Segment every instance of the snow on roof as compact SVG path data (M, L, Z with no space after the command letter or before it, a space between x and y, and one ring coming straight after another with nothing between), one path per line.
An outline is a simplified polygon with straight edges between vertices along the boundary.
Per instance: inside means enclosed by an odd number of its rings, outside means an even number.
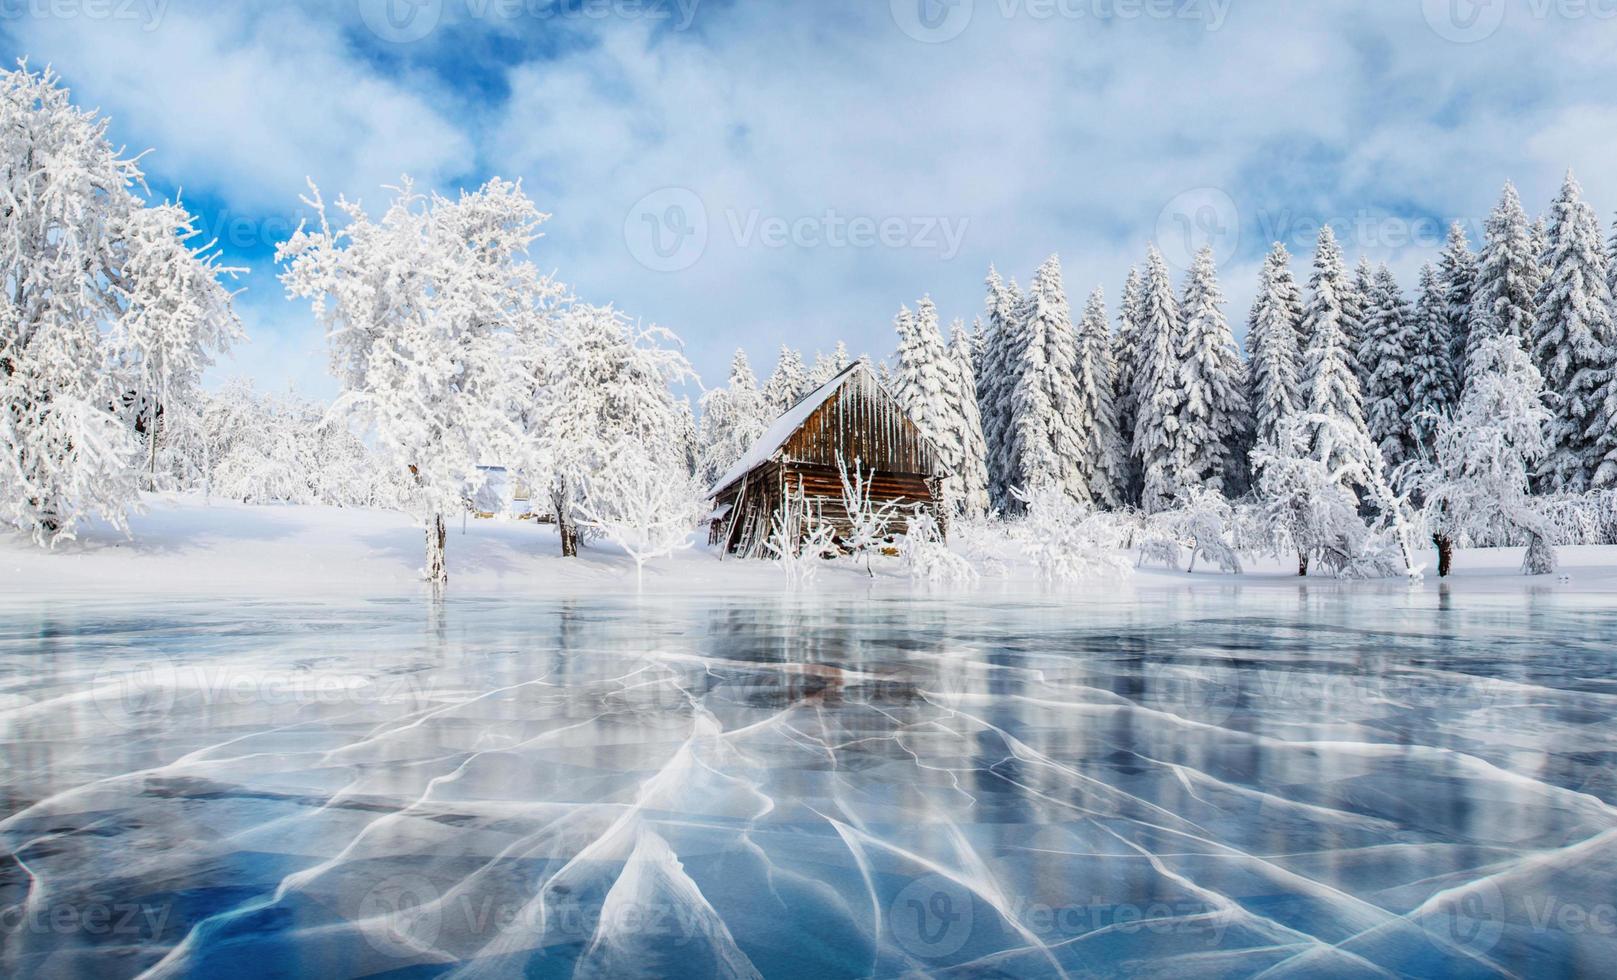
M855 360L835 376L802 398L777 419L755 442L749 450L721 476L709 492L709 497L715 496L758 465L769 459L814 412L829 400L831 396L855 370L863 368L863 362Z

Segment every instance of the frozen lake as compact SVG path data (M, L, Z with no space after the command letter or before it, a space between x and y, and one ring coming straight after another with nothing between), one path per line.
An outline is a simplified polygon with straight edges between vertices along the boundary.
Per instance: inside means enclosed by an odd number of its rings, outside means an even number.
M1116 601L824 597L330 602L4 600L0 615L0 976L730 976L1059 975L1608 975L1617 964L1617 600L1562 592L1508 596L1327 588L1146 590Z

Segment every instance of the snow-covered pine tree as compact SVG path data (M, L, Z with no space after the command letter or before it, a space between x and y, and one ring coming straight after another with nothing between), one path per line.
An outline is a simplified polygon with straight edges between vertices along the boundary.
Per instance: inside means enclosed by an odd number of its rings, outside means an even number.
M1253 415L1253 438L1255 443L1277 444L1282 425L1304 406L1301 390L1302 354L1300 339L1302 327L1302 303L1299 288L1290 269L1290 257L1283 243L1275 242L1261 269L1257 296L1252 307L1246 339L1248 356L1249 400Z
M1069 415L1077 430L1081 446L1077 458L1081 478L1090 491L1090 503L1096 507L1117 508L1122 507L1127 455L1118 425L1110 329L1102 288L1097 286L1087 301L1079 327L1078 402Z
M820 387L847 368L852 362L845 343L839 340L831 354L817 353L814 366L810 374L807 387L811 391Z
M1469 332L1467 338L1467 378L1478 366L1471 363L1481 340L1491 336L1511 336L1526 345L1535 317L1538 256L1533 240L1534 234L1513 184L1506 182L1499 202L1490 214L1485 226L1485 239L1479 260L1473 290Z
M1343 311L1343 331L1348 343L1348 351L1361 392L1368 386L1369 366L1360 361L1374 287L1374 269L1366 257L1360 256L1341 295Z
M1441 310L1443 329L1449 343L1450 376L1454 385L1453 400L1457 400L1465 379L1465 367L1477 269L1477 257L1471 250L1463 225L1457 221L1451 224L1446 243L1439 259L1437 284L1443 299Z
M75 106L54 72L30 73L25 66L0 74L0 157L8 163L0 182L0 275L5 285L0 302L0 458L0 520L15 525L42 547L73 537L78 522L95 515L122 529L143 465L133 433L119 415L155 417L160 407L170 432L191 429L201 401L196 379L209 353L237 332L228 296L216 278L225 271L186 245L193 218L175 203L150 209L137 194L145 182L137 161L123 156L107 139L107 121Z
M988 458L991 505L1004 513L1016 502L1008 490L1020 479L1008 469L1013 463L1011 432L1010 392L1013 380L1012 371L1018 329L1017 314L1020 298L1014 284L1007 286L991 265L986 280L984 356L978 394Z
M1415 448L1408 425L1413 383L1408 357L1414 344L1412 312L1389 268L1384 263L1375 273L1365 310L1365 327L1358 360L1367 367L1368 383L1363 395L1365 420L1368 431L1389 466L1395 468L1415 457Z
M765 385L763 392L765 398L777 415L783 413L800 399L809 389L808 375L801 353L786 345L782 345L776 367Z
M1147 269L1141 288L1136 347L1138 353L1133 398L1137 409L1132 441L1132 454L1142 474L1141 505L1148 513L1168 509L1173 503L1181 470L1180 419L1184 404L1180 360L1184 351L1184 323L1165 260L1153 244L1148 252Z
M1551 207L1543 279L1537 295L1537 315L1531 336L1531 351L1547 390L1555 393L1548 436L1549 450L1536 480L1541 489L1581 492L1589 487L1600 458L1595 446L1601 433L1617 423L1605 410L1604 397L1608 377L1617 363L1617 335L1598 220L1593 209L1582 199L1582 188L1569 170L1560 192Z
M1436 433L1439 422L1451 414L1459 396L1459 386L1452 357L1455 346L1451 337L1450 295L1442 273L1428 262L1421 269L1418 296L1410 323L1407 359L1409 393L1404 422L1413 457L1429 462L1434 458Z
M966 330L962 322L956 318L951 327L950 355L954 362L955 384L952 415L956 417L961 428L963 456L958 470L961 480L961 501L964 512L973 516L985 514L989 508L986 444L982 432L974 368L976 357L974 341L978 334Z
M1344 320L1341 292L1347 279L1340 248L1330 226L1325 224L1320 231L1309 285L1310 295L1305 312L1303 333L1308 339L1304 354L1303 396L1310 414L1328 416L1347 432L1363 436L1362 441L1354 438L1332 439L1328 444L1332 447L1372 444L1364 421L1361 392L1343 326ZM1324 459L1325 464L1334 471L1350 468L1349 463L1368 466L1370 461L1349 461L1338 459Z
M1136 397L1136 378L1140 356L1139 344L1143 281L1136 267L1131 267L1122 290L1117 329L1112 339L1112 352L1115 369L1114 382L1114 399L1123 451L1123 468L1119 489L1123 504L1135 503L1139 501L1141 474L1132 450L1133 435L1138 412Z
M952 512L968 508L967 443L971 438L957 398L963 381L939 331L936 308L929 297L922 297L914 314L904 307L894 321L900 340L895 357L893 393L899 404L914 423L937 447L949 475L943 480L942 493L945 504Z
M710 487L737 461L745 454L776 418L758 386L745 351L738 348L733 357L727 386L708 390L700 400L702 413L700 439L700 475L702 482Z
M1179 471L1174 481L1177 487L1202 486L1231 497L1243 491L1247 482L1244 447L1249 437L1249 410L1246 394L1245 369L1223 310L1224 297L1219 285L1211 247L1205 245L1196 255L1188 275L1181 304L1184 326L1179 357L1180 377L1177 385L1183 403L1179 415Z
M1612 295L1617 299L1617 219L1613 219L1612 230L1607 246L1608 288Z
M1077 338L1062 284L1059 260L1054 254L1039 267L1024 298L1017 324L1016 359L1010 364L1012 370L1010 442L1014 459L1009 469L1020 477L1014 488L1026 492L1053 487L1080 501L1089 499L1089 489L1081 484L1075 459L1080 441L1069 415L1077 402Z
M406 177L380 220L373 220L356 201L338 201L345 222L334 228L317 187L305 201L317 217L317 229L302 227L276 251L285 267L280 277L290 296L308 298L326 330L332 365L343 391L332 411L369 429L396 466L413 474L416 485L414 508L426 527L426 579L437 586L447 581L444 515L462 508L467 488L481 482L480 462L503 453L515 440L514 410L523 373L510 370L513 355L534 354L546 341L542 312L562 294L564 287L541 275L525 256L545 219L517 184L496 179L455 199L417 193Z

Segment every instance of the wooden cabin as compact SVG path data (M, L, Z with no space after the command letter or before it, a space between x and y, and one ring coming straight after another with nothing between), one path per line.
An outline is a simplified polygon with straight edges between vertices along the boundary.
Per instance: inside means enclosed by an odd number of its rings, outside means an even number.
M863 362L856 362L791 407L756 442L747 453L718 480L710 493L715 508L710 516L710 542L738 555L759 556L770 534L773 520L788 495L800 489L815 520L846 527L839 457L852 473L856 462L869 481L872 504L892 504L901 511L894 523L894 533L905 533L904 514L921 504L938 517L939 488L944 472L936 447L921 432Z

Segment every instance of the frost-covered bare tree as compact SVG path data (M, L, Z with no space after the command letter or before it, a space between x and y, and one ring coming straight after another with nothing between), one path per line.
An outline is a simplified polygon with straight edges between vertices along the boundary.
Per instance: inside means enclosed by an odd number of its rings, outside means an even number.
M145 410L148 432L160 409L171 430L188 425L195 408L195 385L208 354L238 333L228 295L216 278L225 271L187 244L192 219L177 205L147 206L139 161L124 156L106 139L107 120L75 107L54 72L29 72L25 65L0 77L0 286L0 518L19 527L41 546L71 538L79 521L94 514L121 528L139 484L139 445L128 420Z
M302 227L276 251L285 268L280 278L291 296L309 299L326 331L333 369L342 387L332 413L357 420L396 465L412 473L416 490L412 504L426 531L426 579L436 585L447 581L444 515L462 506L469 486L479 482L478 464L513 439L511 351L563 289L529 263L525 255L545 218L515 183L497 179L455 198L419 193L405 177L382 217L373 219L359 203L338 199L334 216L313 184L305 202L317 216L316 228Z
M122 279L115 284L124 310L109 335L126 409L145 443L144 488L158 490L166 474L182 485L195 475L184 471L202 437L202 376L214 357L245 337L219 277L241 271L221 266L207 244L195 248L191 243L201 235L190 215L176 203L137 210L124 223L126 256Z
M1555 563L1548 524L1529 494L1529 479L1535 465L1551 450L1545 429L1552 415L1543 402L1543 378L1514 336L1501 332L1482 337L1472 349L1472 372L1453 419L1442 422L1436 437L1436 465L1420 475L1427 521L1437 536L1459 542L1498 543L1525 535L1530 544L1524 570L1532 575L1553 572ZM1450 554L1440 553L1439 575L1449 573Z
M520 361L525 378L514 401L520 434L505 456L538 487L547 488L551 509L560 531L563 556L576 556L579 539L577 519L581 509L598 518L624 514L646 502L626 499L643 488L622 472L624 451L656 463L669 482L677 482L685 467L681 448L686 411L669 386L694 377L675 336L663 328L636 325L610 307L570 302L547 317L546 343L530 345Z
M652 559L663 558L694 543L691 535L701 514L701 489L677 460L671 460L665 448L649 446L638 439L624 438L614 445L599 468L585 479L576 511L579 522L623 549L635 563L637 588L643 581L643 566Z

